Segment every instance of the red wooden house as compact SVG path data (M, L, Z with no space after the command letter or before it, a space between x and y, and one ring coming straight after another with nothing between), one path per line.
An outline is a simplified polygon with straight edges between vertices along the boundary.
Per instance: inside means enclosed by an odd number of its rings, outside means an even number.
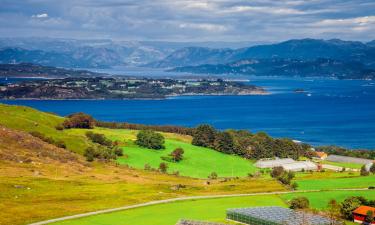
M360 206L352 212L354 220L354 222L356 222L362 224L368 224L370 223L365 223L365 220L368 212L371 211L373 212L373 215L375 215L375 209L374 207L364 206ZM371 225L375 225L375 221L371 223Z

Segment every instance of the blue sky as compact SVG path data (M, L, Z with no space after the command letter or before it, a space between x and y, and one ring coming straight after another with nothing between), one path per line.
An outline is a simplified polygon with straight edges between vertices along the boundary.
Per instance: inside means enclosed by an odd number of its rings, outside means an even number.
M375 39L375 0L311 0L307 1L299 0L171 0L0 0L0 36L4 37L21 36L41 36L71 38L108 38L116 40L154 40L177 41L238 41L271 42L299 38L321 38L325 39L338 38L348 40L354 40L367 41Z

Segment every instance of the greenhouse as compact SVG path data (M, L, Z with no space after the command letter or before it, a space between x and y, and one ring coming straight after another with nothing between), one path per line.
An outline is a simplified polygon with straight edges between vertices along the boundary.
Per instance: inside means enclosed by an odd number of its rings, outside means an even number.
M309 213L299 211L295 211L287 208L277 207L256 207L252 208L227 209L227 219L246 224L255 225L299 225L303 224L316 225L329 225L331 221L327 218Z
M272 168L281 166L285 164L292 163L293 163L296 161L290 158L285 158L283 159L265 160L258 160L255 165L259 168Z
M300 161L298 162L290 163L282 165L283 169L287 171L312 171L317 170L317 165L310 161Z

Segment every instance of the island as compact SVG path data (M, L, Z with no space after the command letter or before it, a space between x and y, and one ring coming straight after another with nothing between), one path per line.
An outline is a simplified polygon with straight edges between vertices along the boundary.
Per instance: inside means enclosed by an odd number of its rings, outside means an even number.
M54 99L58 100L67 99L162 99L173 96L194 95L264 95L269 93L262 88L257 86L235 81L219 79L161 79L143 78L121 77L67 77L69 78L37 80L32 80L19 83L4 84L0 86L0 99Z

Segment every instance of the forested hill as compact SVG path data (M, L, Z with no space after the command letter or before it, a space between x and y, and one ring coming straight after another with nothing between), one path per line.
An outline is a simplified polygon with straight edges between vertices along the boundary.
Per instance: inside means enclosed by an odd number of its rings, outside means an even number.
M35 64L27 63L21 63L19 64L0 64L0 77L35 77L54 78L77 77L98 76L103 74L96 73L85 70L75 70L59 68L39 65Z
M226 64L209 64L194 66L179 67L172 69L172 71L205 74L238 74L264 76L286 76L315 77L324 77L344 79L375 79L375 69L372 69L359 62L354 61L346 62L338 60L328 59L321 58L313 60L287 59L276 58L271 59L256 59L242 60Z

